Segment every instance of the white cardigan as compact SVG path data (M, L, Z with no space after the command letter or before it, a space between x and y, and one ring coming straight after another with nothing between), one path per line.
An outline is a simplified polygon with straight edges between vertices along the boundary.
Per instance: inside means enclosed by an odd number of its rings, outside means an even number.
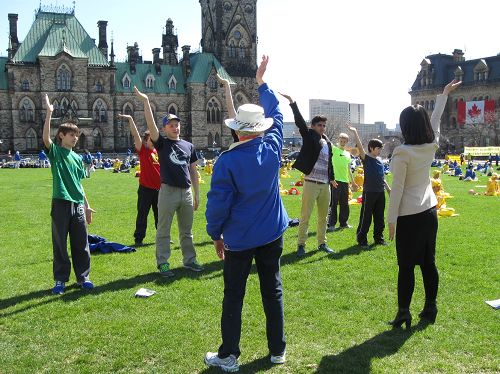
M433 207L438 203L432 188L429 173L431 164L434 158L435 153L439 146L440 124L441 117L447 101L447 95L441 94L437 96L435 107L430 119L431 125L435 133L435 142L418 145L402 145L395 148L392 157L390 167L393 177L387 222L396 224L398 216L403 216L415 214L422 212Z

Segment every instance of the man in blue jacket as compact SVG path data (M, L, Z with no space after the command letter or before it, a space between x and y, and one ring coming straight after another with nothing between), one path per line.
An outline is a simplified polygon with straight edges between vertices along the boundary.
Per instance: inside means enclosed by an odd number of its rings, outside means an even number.
M239 367L238 358L240 354L241 316L246 284L253 259L255 258L266 319L266 329L271 362L277 364L285 363L285 351L284 318L280 262L283 246L282 236L288 225L288 217L279 193L279 170L283 140L283 116L278 106L278 99L263 80L269 57L264 56L256 74L256 78L262 107L251 104L245 104L239 107L235 118L226 120L226 125L236 131L240 141L232 144L228 151L223 152L215 163L206 208L207 231L213 241L218 257L224 260L224 296L221 323L222 343L217 352L208 352L205 357L205 363L210 366L219 366L225 371L237 371Z

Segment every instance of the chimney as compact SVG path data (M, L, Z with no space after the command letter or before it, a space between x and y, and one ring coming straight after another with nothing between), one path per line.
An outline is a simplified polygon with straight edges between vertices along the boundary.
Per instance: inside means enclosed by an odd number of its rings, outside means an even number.
M161 65L160 57L159 57L161 49L159 48L154 48L152 49L153 57L153 61L157 75L160 75L161 73L161 68L160 63Z
M108 21L99 20L97 24L98 25L99 33L99 42L98 47L99 49L107 59L108 57L108 50L107 39L106 30Z
M17 33L17 26L18 14L9 13L8 15L9 25L9 33L10 51L11 57L13 57L17 51L19 47L19 43Z
M465 61L464 54L462 50L460 49L454 49L453 54L453 61L456 62L460 62Z
M133 46L127 46L128 64L129 62L130 68L132 73L135 73L136 58L135 51L135 47Z
M184 75L186 78L190 76L191 69L190 66L190 60L189 56L190 46L188 45L184 45L183 47L182 45L183 59L183 69Z

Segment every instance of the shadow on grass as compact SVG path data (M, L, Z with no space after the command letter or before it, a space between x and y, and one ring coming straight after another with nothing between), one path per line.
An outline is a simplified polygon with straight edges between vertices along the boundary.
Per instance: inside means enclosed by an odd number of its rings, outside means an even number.
M214 261L204 265L205 270L201 272L196 272L183 268L174 268L173 271L175 275L168 278L160 276L158 272L154 272L138 275L134 277L119 279L106 283L98 285L91 291L82 291L74 284L66 287L66 291L62 296L51 295L51 289L46 289L32 292L22 295L15 296L5 299L0 300L0 311L28 301L34 301L38 299L46 299L34 304L31 304L6 313L0 313L0 316L5 317L23 312L55 301L62 300L66 302L70 302L86 296L93 296L108 292L112 292L127 289L133 289L145 283L149 283L153 282L160 286L164 286L185 278L192 278L190 279L202 278L212 273L217 273L217 276L222 276L221 272L223 265L223 261Z
M376 358L378 359L395 354L413 334L426 328L428 323L421 321L408 331L398 328L385 331L373 337L359 345L356 345L346 350L335 355L324 356L321 361L315 373L354 373L367 374L371 372L371 361Z

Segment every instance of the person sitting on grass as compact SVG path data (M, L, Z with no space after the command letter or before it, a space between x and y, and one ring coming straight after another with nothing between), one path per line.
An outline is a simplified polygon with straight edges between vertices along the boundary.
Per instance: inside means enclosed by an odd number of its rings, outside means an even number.
M466 181L473 181L477 180L476 178L476 174L473 170L473 166L469 166L467 169L463 180Z
M390 194L390 188L385 179L384 166L380 158L380 154L383 147L382 141L378 139L371 139L368 143L368 152L366 154L356 128L348 125L348 129L353 133L363 166L364 172L364 180L362 196L362 206L360 212L360 218L356 234L358 245L365 249L369 248L367 240L367 236L373 216L374 223L373 236L376 245L387 245L384 239L383 234L384 228L385 196L384 189Z
M65 290L65 283L69 281L71 263L67 249L67 237L69 233L71 246L71 255L78 286L85 290L91 290L95 287L89 278L90 268L90 253L87 235L87 224L92 223L92 215L95 211L91 208L85 195L81 180L85 178L85 170L81 157L72 150L78 141L79 135L79 128L73 123L64 123L59 126L56 135L56 144L50 139L50 125L53 107L46 94L45 101L47 111L43 131L43 142L48 151L48 157L52 166L51 171L53 178L53 188L51 214L52 222L53 264L53 273L55 285L51 292L55 294L62 294Z

